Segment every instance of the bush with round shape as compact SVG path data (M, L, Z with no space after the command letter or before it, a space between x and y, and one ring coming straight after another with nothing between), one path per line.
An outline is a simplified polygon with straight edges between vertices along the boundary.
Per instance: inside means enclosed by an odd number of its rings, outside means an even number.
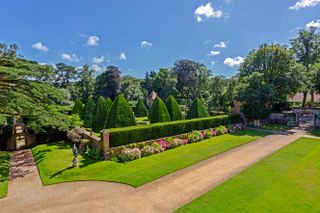
M100 96L97 101L93 115L92 122L92 129L94 132L98 132L104 129L107 120L108 112L107 105L105 99L101 96Z
M92 119L95 107L95 102L92 97L89 97L88 100L87 100L84 108L81 115L81 118L84 122L84 127L91 128L92 124Z
M135 126L136 124L135 118L130 106L123 94L119 94L116 98L110 110L107 120L106 128L115 128L120 127Z
M149 117L150 123L154 123L165 122L171 121L170 115L165 104L161 99L162 98L157 97L156 101L155 101L150 110L150 111Z
M141 99L137 102L134 113L136 117L141 117L148 116L148 110L142 99Z
M170 115L171 120L173 121L178 120L182 120L182 115L181 110L178 103L175 98L171 95L167 98L166 102L166 106Z
M72 111L72 114L76 114L81 115L84 108L83 103L82 104L81 100L77 99L79 100L76 100Z
M208 111L205 107L201 99L197 98L192 102L192 104L187 114L186 119L199 118L205 117L209 117L209 115Z

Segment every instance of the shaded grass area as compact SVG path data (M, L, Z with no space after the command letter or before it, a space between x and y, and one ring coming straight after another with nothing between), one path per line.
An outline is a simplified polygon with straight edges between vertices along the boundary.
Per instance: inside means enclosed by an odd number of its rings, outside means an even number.
M8 152L0 151L0 198L6 197L8 188L9 168L10 158L10 153Z
M221 185L212 190L185 206L175 212L250 212L268 213L273 212L320 212L320 154L320 139L302 138L253 166Z
M275 131L282 131L290 129L291 128L286 125L276 124L265 124L267 125L262 125L261 128L263 129Z
M320 137L320 128L317 128L315 129L309 133L311 134L309 135L318 136Z
M129 162L125 164L109 161L103 161L97 162L91 159L80 156L79 161L80 168L71 168L72 154L70 146L64 142L53 144L40 145L32 149L33 153L35 157L42 181L44 185L70 181L87 180L102 180L119 182L128 184L134 186L138 186L154 180L171 173L184 168L218 154L254 140L266 135L267 133L258 131L248 130L243 130L233 134L219 136L200 142L191 144L174 149L155 155Z

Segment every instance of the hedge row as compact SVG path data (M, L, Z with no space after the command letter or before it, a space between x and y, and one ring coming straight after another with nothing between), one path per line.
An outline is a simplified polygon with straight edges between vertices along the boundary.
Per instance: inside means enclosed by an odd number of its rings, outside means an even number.
M193 131L194 130L199 130L211 128L216 127L220 125L225 125L234 123L238 123L240 120L240 114L235 114L233 115L225 115L212 117L191 119L189 120L184 120L168 122L151 124L146 126L136 126L110 129L110 146L112 147L124 145L132 143L144 141L181 134Z

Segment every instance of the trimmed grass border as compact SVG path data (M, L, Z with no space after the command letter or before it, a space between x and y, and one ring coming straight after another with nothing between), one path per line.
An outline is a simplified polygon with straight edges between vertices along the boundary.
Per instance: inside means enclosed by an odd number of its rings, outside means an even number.
M7 195L8 187L9 172L10 160L10 152L0 151L0 198L2 198L6 196Z
M199 212L203 213L208 212L257 212L261 213L284 212L320 212L320 163L320 139L301 138L277 152L224 183L213 189L207 193L176 211L177 212Z
M219 136L196 143L191 144L174 149L155 155L129 162L125 164L109 161L102 161L98 162L90 159L79 156L80 168L71 168L72 152L70 147L67 143L63 142L51 144L40 145L32 149L42 181L44 185L73 181L88 180L95 180L119 182L131 185L136 187L192 165L196 163L214 156L221 153L250 142L269 134L264 132L251 130L243 130L236 133Z

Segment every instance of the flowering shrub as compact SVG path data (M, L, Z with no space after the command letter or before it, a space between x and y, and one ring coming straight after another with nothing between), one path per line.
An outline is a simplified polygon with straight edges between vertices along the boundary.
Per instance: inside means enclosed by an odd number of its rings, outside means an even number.
M213 135L212 131L210 130L205 130L201 132L202 136L202 138L207 139L212 137Z
M134 148L132 149L128 148L124 148L118 156L118 158L117 156L118 161L123 162L127 162L141 158L141 152L139 148Z
M166 150L170 148L170 143L169 143L163 139L160 139L157 143L161 146L163 150Z
M144 157L149 156L155 154L157 154L164 151L164 150L160 145L159 143L155 142L153 143L151 144L153 145L148 145L144 146L141 150L141 156Z
M164 150L159 143L156 142L152 143L151 147L152 146L154 150L155 155L156 154L157 154L164 151Z
M82 138L82 135L84 131L81 127L76 127L72 129L67 132L67 136L69 140L70 140L74 143L80 143Z
M224 126L220 126L215 129L217 130L219 134L227 134L228 133L228 129Z
M142 157L146 157L154 154L154 148L152 146L148 145L147 145L141 149L141 155Z
M201 140L202 138L203 140L203 136L200 131L192 131L192 132L188 134L188 140L191 142L196 142Z
M135 143L123 148L120 154L115 154L113 151L111 154L112 159L110 160L121 162L126 162L141 158L142 157L146 157L151 155L160 153L166 150L171 149L188 144L188 143L197 142L202 140L211 138L217 135L225 134L229 132L234 132L243 129L245 126L242 124L235 124L226 126L221 126L207 130L199 131L193 131L190 133L186 134L176 137L171 137L159 140L148 145L144 141L144 143L135 144Z

